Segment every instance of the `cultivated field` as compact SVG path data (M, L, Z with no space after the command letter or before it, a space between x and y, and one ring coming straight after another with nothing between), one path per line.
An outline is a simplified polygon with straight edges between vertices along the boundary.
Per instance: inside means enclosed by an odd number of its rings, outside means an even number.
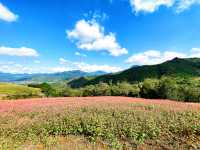
M6 101L0 101L0 149L71 149L127 149L200 149L200 104L196 103L184 103L167 100L152 100L136 98L120 97L76 97L72 98L51 98L33 99Z

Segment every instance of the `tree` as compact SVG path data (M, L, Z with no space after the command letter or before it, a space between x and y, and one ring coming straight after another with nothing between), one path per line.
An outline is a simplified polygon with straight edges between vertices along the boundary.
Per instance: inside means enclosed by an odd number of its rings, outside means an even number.
M141 88L140 91L140 93L141 97L148 98L159 98L159 80L157 79L145 79L140 88Z

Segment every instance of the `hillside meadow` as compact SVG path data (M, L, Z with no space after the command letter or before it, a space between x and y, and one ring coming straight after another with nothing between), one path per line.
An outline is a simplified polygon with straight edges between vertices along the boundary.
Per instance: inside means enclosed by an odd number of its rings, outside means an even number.
M0 99L15 99L22 98L35 97L39 97L43 96L43 95L40 89L38 88L32 88L27 86L14 84L10 83L6 83L0 82Z
M0 149L68 149L69 147L73 150L84 149L200 149L200 104L176 102L168 100L155 100L130 98L126 97L76 97L72 98L48 98L11 101L4 101L0 102Z

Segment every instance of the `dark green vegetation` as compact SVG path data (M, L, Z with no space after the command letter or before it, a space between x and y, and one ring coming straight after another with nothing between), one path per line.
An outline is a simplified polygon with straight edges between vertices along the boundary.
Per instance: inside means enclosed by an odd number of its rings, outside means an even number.
M104 74L106 73L101 71L93 72L89 73L78 70L73 70L75 71L69 71L58 73L40 74L19 74L1 73L0 71L0 82L11 82L28 83L33 83L50 82L56 82L64 80L69 80L75 78L89 76L95 76Z
M69 82L69 85L71 85L71 87L82 87L88 85L101 83L100 82L108 83L113 82L111 83L125 82L123 81L130 83L137 83L143 81L148 78L152 78L159 79L164 76L181 77L196 77L200 76L200 59L198 58L193 58L185 59L175 58L175 59L156 65L140 66L136 66L124 71L118 73L112 74L108 74L96 77L92 79L83 78L72 80L74 81Z
M77 109L55 109L50 108L36 112L13 112L11 116L9 114L0 116L0 149L7 149L26 148L35 145L39 145L43 147L43 149L49 149L53 148L57 149L68 140L63 140L69 136L69 135L82 136L92 143L98 143L100 142L107 146L107 149L135 149L139 148L154 149L199 149L200 129L200 116L199 112L189 110L175 111L171 111L164 109L166 106L161 107L157 105L134 104L118 107L85 107ZM63 141L58 141L61 137Z
M200 78L189 78L191 77L184 78L176 77L178 78L172 77L163 77L159 79L146 79L142 82L131 84L126 82L116 83L118 84L109 83L109 84L101 82L99 84L91 85L86 86L82 88L71 88L66 84L60 85L62 84L49 84L45 83L36 85L32 84L28 85L31 87L38 88L40 88L43 93L48 97L79 97L84 96L82 97L89 96L120 96L137 97L153 99L169 99L178 101L189 102L200 102Z

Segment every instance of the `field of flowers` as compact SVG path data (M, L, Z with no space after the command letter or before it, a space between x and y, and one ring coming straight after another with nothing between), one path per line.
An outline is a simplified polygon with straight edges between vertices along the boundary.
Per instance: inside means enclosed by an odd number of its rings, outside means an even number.
M0 101L0 149L70 149L147 149L200 149L200 104L175 102L167 100L155 100L139 99L123 97L91 97L75 98L50 98L10 101Z

